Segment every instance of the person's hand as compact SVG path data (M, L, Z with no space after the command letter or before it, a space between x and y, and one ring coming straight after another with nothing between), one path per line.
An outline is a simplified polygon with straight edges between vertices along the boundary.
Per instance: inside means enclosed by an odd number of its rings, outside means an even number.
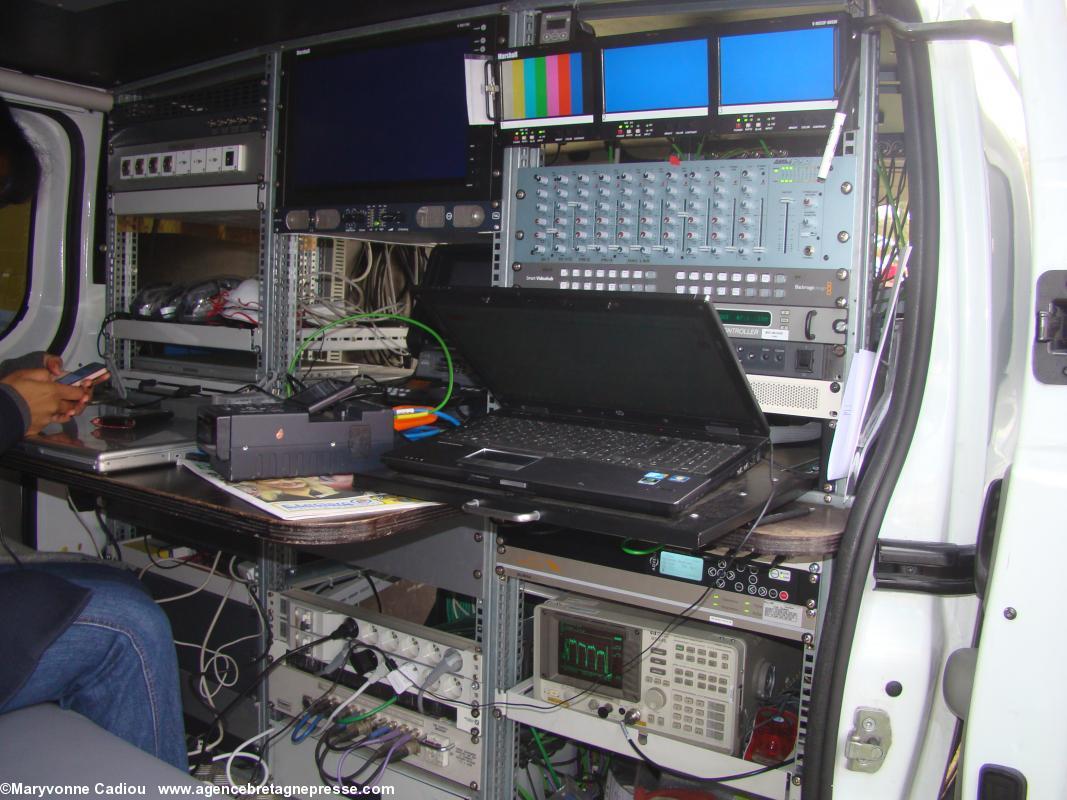
M47 368L28 370L20 370L7 375L0 383L10 385L23 399L29 408L31 419L26 435L34 435L51 422L65 422L83 410L89 400L89 389L56 383Z
M64 374L63 361L61 356L52 354L45 354L43 360L43 366L53 377L59 377Z

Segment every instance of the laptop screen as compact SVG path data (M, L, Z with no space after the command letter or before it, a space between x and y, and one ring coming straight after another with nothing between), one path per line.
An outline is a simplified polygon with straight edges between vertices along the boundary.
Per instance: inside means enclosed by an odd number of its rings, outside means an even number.
M541 290L456 288L449 290L424 290L419 301L505 409L531 408L622 421L671 424L691 427L720 426L746 434L767 435L767 425L710 302L698 297Z

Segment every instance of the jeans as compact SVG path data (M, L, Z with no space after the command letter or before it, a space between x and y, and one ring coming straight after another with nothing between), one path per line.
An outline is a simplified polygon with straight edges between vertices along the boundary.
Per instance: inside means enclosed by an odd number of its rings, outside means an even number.
M187 760L176 653L168 619L136 578L126 570L102 564L80 563L52 563L32 565L92 591L91 599L73 624L44 652L34 672L18 692L0 709L0 713L49 701L78 712L100 726L137 747L185 771Z

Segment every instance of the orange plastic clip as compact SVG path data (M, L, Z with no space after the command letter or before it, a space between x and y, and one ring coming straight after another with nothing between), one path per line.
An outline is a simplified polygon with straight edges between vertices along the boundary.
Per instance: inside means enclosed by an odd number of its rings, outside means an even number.
M394 430L398 431L402 431L436 422L437 418L436 414L421 410L407 408L405 409L395 409L396 413L394 417Z

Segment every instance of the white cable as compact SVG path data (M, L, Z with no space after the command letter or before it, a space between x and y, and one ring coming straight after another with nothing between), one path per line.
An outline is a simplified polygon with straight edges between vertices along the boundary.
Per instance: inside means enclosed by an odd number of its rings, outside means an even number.
M346 708L373 684L380 680L383 675L380 667L376 667L370 674L362 685L336 707L327 719L326 724L326 730L331 725L334 719L338 717L341 711Z
M202 743L197 749L187 752L187 757L191 759L199 755L210 752L222 742L225 736L225 732L221 720L216 720L214 726L218 731L218 736L214 741L208 744Z
M256 585L255 576L246 579L238 575L234 571L234 560L232 559L229 566L230 576L236 581L244 586L247 594L247 598L256 609L259 622L258 626L259 630L258 634L251 635L239 638L221 646L219 650L232 646L240 642L263 635L266 631L267 625L267 621L264 617L264 612L259 603L257 594L253 591L252 586Z
M240 670L237 660L223 651L245 641L259 638L262 634L264 622L259 616L260 633L243 636L225 643L213 650L207 646L223 609L236 583L248 584L235 573L236 555L230 558L228 569L231 580L216 610L214 617L209 625L203 642L199 645L176 641L177 645L197 648L200 652L200 677L198 693L210 707L214 708L213 700L221 689L235 686L239 680ZM207 685L207 675L210 668L218 685L213 692ZM208 653L212 657L204 661Z
M366 257L366 265L362 274L357 277L350 279L355 283L365 280L370 273L373 266L373 263L370 242L364 242L363 247L364 253Z
M393 245L386 245L385 278L384 282L388 292L388 297L394 307L398 305L398 301L394 277L394 270L395 268L393 256Z
M233 663L235 670L237 667L236 660L228 654L221 653L221 648L216 650L207 649L206 652L212 655L213 659L218 659L222 661L228 661ZM200 644L174 640L174 645L187 647L193 649L200 650L203 645Z
M254 639L258 639L261 635L262 632L258 633L246 635L226 643L218 647L216 652L223 653L221 652L242 642ZM263 627L261 619L260 623L260 627Z
M188 592L173 596L168 598L164 598L155 600L156 604L162 604L190 597L198 593L204 589L214 575L222 552L218 550L211 568L203 583L198 587Z
M220 678L217 667L213 669L219 685L212 692L207 683L207 667L206 656L207 646L235 583L231 578L217 607L214 615L206 631L200 650L199 663L200 667L199 692L209 706L214 709L214 698L224 686L234 686L237 681L237 675L232 682L227 683ZM236 557L234 555L231 559L231 569Z
M93 532L82 518L80 513L74 505L69 487L66 494L67 504L72 513L88 535L98 558L103 558L102 554Z
M232 774L232 765L235 758L240 757L255 761L262 767L264 773L262 782L255 787L257 789L262 788L268 782L270 773L268 763L260 756L250 753L241 752L248 746L261 739L269 736L277 731L277 727L273 727L268 730L260 733L242 743L230 753L217 755L212 759L213 763L226 758L226 776L230 786L236 788Z
M145 548L146 553L150 558L149 563L139 570L138 575L138 579L142 579L146 573L155 567L166 567L169 561L174 567L189 563L185 559L175 558L176 557L151 556L150 548L152 547L152 543L145 541ZM157 553L159 552L159 548L157 548Z

